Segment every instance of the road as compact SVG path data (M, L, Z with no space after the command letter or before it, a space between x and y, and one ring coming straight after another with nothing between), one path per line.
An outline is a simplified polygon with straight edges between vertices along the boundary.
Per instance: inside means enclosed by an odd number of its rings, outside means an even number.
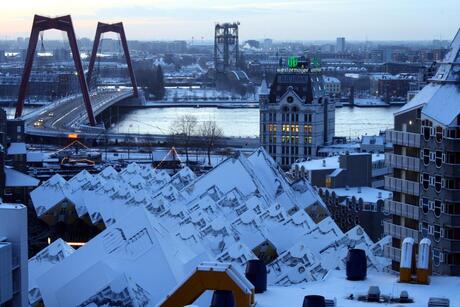
M68 99L55 102L41 109L26 119L26 126L48 130L68 131L73 129L73 124L86 124L88 121L85 107L81 95L79 95ZM92 107L95 116L105 108L106 104L110 105L113 101L121 99L130 95L132 91L108 91L95 93L90 94Z

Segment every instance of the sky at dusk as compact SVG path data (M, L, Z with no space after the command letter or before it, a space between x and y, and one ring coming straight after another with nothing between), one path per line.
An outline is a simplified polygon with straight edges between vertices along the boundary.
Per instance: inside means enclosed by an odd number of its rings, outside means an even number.
M0 38L14 39L18 36L29 36L33 15L38 14L52 16L71 14L78 37L93 37L97 21L110 22L123 21L129 39L148 40L165 40L180 39L191 40L212 39L214 22L240 21L240 36L242 40L252 38L258 39L270 37L279 40L333 40L339 36L344 36L349 40L412 40L451 39L460 26L460 0L266 0L129 0L19 0L13 1L9 0L1 2L0 17ZM50 32L45 38L60 38L59 33Z

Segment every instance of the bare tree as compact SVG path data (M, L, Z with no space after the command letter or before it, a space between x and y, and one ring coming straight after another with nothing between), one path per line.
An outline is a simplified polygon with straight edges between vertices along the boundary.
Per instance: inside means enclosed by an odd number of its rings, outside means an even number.
M198 122L196 116L190 115L182 115L173 122L170 128L171 133L185 149L186 159L187 163L189 160L189 150L191 143L193 135L196 135L196 128Z
M215 147L217 142L223 135L222 129L217 125L216 121L204 121L200 126L199 133L200 131L200 135L203 139L204 140L207 151L208 160L208 164L211 165L211 152Z

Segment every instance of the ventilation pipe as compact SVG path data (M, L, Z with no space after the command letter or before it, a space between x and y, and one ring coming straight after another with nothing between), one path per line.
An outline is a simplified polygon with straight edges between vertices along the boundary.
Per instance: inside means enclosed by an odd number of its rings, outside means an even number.
M428 238L423 238L419 244L418 252L417 267L416 274L417 272L417 283L424 284L429 284L429 277L431 269L431 242Z
M401 251L400 268L400 282L404 282L409 283L411 282L413 260L415 256L414 253L414 239L410 237L406 237L403 242Z

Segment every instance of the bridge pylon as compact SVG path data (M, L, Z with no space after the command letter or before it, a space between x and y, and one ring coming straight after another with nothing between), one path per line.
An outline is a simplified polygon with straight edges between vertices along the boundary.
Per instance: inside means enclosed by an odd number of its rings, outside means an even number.
M121 22L110 24L98 22L91 56L88 68L87 77L88 85L91 81L92 75L99 45L100 44L101 34L109 32L119 33L120 37L129 73L133 90L133 95L138 98L138 93L137 82L134 73L131 60L128 46L124 29L123 23Z
M27 91L30 76L37 44L40 32L45 30L56 29L67 33L68 38L74 62L75 67L81 90L90 125L95 127L96 123L91 104L88 88L83 69L80 54L77 43L74 29L70 15L62 16L54 18L44 17L45 16L35 15L34 18L30 37L26 57L25 64L20 85L16 109L15 118L21 117L24 105L24 102Z

